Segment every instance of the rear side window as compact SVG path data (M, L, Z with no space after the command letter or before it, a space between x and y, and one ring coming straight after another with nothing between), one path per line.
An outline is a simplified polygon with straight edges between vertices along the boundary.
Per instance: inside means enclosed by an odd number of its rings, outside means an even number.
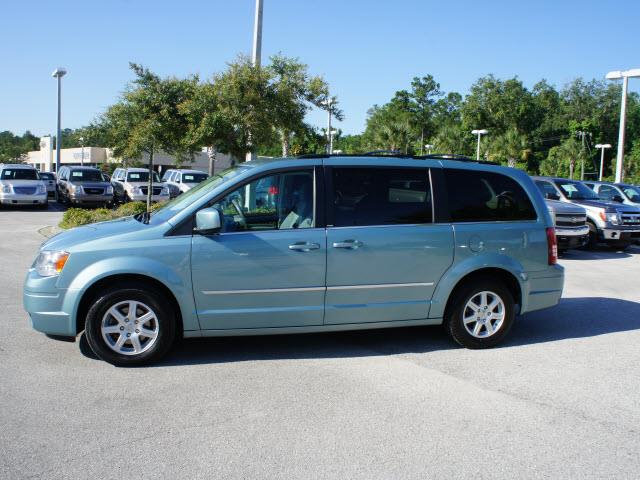
M507 221L528 220L533 220L538 217L528 196L524 190L514 179L498 173L470 170L446 169L445 174L451 221L458 222Z
M332 213L334 226L390 225L432 223L431 192L428 169L396 168L358 168L334 167L332 171L333 191L329 198L329 207Z

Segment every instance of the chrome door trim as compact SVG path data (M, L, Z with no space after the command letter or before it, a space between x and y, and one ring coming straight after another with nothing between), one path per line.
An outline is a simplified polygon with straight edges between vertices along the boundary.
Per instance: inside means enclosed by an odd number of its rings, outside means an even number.
M215 295L238 294L245 294L268 293L282 293L293 292L316 291L324 291L326 287L300 287L296 288L287 288L265 289L234 290L218 291L219 290L209 291L201 291L205 295Z
M363 289L391 288L413 287L432 286L435 284L432 282L417 282L415 283L405 283L383 284L356 285L327 286L327 290L340 290Z
M202 294L207 295L247 294L268 293L278 293L314 291L337 290L367 289L390 288L417 287L424 287L433 286L435 282L418 282L414 283L375 284L363 285L346 285L323 287L302 287L290 288L268 289L231 290L226 290L202 291Z

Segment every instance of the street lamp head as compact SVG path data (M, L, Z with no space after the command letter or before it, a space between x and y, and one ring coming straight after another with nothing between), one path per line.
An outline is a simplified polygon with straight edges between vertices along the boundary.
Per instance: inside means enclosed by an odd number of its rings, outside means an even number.
M632 69L624 71L612 71L606 74L606 79L610 80L614 80L621 79L626 77L629 78L640 77L640 69L636 68L637 69Z
M596 147L594 148L604 149L611 148L611 145L609 144L598 144L594 146Z
M623 72L618 70L619 71L612 71L607 73L605 78L609 80L613 80L620 79L623 77Z
M625 76L630 77L640 77L640 68L635 68L637 69L631 69L624 72Z
M60 78L64 76L67 73L66 69L62 67L58 67L52 74L52 77L56 78Z
M477 135L484 135L488 133L488 130L484 129L475 129L477 130L472 130L472 132L470 133Z

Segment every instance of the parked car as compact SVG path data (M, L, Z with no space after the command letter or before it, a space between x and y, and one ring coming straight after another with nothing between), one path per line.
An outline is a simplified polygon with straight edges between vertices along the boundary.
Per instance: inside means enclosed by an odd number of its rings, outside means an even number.
M528 175L519 170L474 162L436 158L315 156L243 163L213 177L153 213L80 227L56 235L44 243L24 283L24 305L35 329L53 335L74 337L84 330L89 345L99 357L118 366L154 362L169 350L177 336L192 337L311 332L442 324L457 343L470 348L492 347L506 338L516 315L556 305L563 290L564 270L557 263L557 246L552 220L543 199ZM258 183L269 192L259 206L255 199Z
M585 209L577 205L549 199L546 199L546 203L554 223L559 252L571 249L583 247L589 243L589 228L587 224L587 214Z
M41 179L45 182L47 193L48 198L56 198L57 186L57 180L55 172L38 172Z
M113 172L112 179L112 183L114 190L114 195L115 201L122 203L132 201L147 201L149 174L149 170L145 168L118 168ZM152 181L152 202L169 201L169 191L167 187L162 184L156 172L153 172Z
M46 209L48 207L47 188L45 183L40 177L36 169L29 165L21 164L0 164L0 205L31 205Z
M105 207L113 203L114 193L113 187L99 169L93 167L81 166L64 166L60 168L57 185L57 196L58 202L68 205L101 206Z
M604 243L616 249L625 249L640 237L640 209L634 207L600 199L596 193L581 182L562 178L534 177L534 181L546 199L557 200L578 205L586 209L587 215L587 224L589 228L589 239L588 246L593 247L599 243Z
M209 177L206 173L196 170L175 170L169 169L163 176L163 181L168 187L170 192L171 198L174 198L180 194L189 190Z
M640 188L632 185L624 184L619 184L607 182L584 182L588 187L595 191L599 198L606 200L633 206L640 207Z

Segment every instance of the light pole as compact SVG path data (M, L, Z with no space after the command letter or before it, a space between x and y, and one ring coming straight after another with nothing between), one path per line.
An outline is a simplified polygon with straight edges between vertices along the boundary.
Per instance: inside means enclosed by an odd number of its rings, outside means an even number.
M59 171L60 165L61 137L61 80L63 76L67 73L66 69L59 67L52 73L52 77L57 78L57 125L56 148L56 175Z
M601 149L600 169L599 170L599 181L602 181L603 177L604 154L605 149L611 148L611 144L598 144L594 146L596 147L595 148Z
M262 30L263 6L263 0L256 0L255 9L254 26L252 56L252 65L255 67L260 67L261 65ZM252 151L246 153L246 161L251 161L256 159L256 154ZM249 133L249 139L250 137L250 131Z
M633 69L625 71L614 71L607 73L606 78L609 80L623 79L621 108L619 134L617 149L616 171L615 180L616 183L622 183L623 169L624 146L625 134L626 112L628 81L629 77L640 77L640 69Z
M331 123L332 118L332 113L331 109L333 100L329 95L323 103L327 105L328 118L327 135L328 137L327 152L330 156L332 152L333 143Z
M334 153L333 150L333 143L334 135L338 133L338 131L336 130L330 130L329 135L330 135L329 150L329 155L331 155Z
M477 140L477 151L476 160L479 161L480 159L480 147L481 137L482 135L486 135L489 131L485 129L476 129L471 131L472 134L477 135L478 139Z
M84 139L83 137L79 137L79 140L81 144L81 166L85 165L84 164Z
M427 149L427 153L428 155L431 154L432 150L434 147L435 146L431 144L427 144L423 147Z

